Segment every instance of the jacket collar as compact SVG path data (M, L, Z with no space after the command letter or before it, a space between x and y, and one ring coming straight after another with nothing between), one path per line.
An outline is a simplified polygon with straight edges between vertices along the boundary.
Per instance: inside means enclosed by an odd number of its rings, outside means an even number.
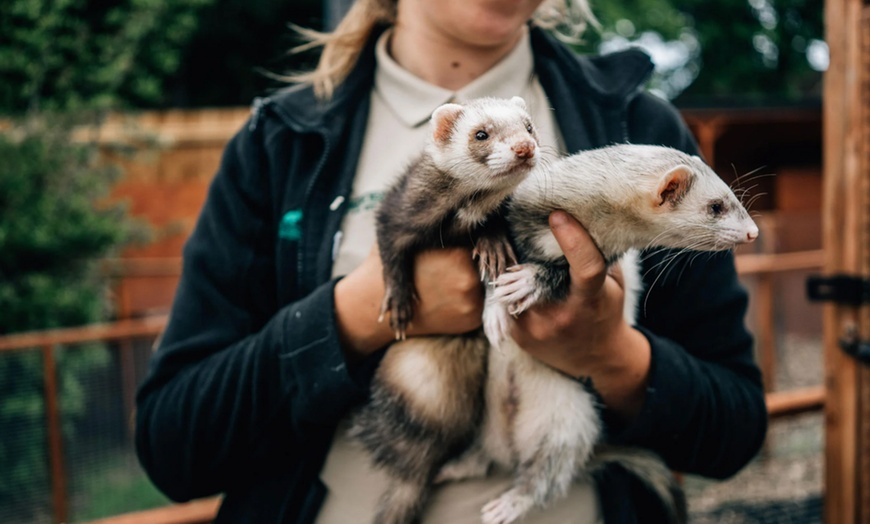
M313 86L306 84L295 85L281 90L269 97L276 111L286 125L296 132L326 132L330 129L339 129L346 120L349 111L356 106L369 94L374 82L375 60L375 44L386 27L382 26L375 29L363 49L354 67L344 82L337 87L332 98L326 101L319 100L314 93Z
M651 59L640 49L630 49L602 56L579 56L542 29L531 27L530 35L536 59L535 68L541 78L542 84L556 106L566 93L571 99L582 100L587 97L606 108L622 109L632 97L640 91L653 69ZM374 80L376 41L387 27L378 27L371 35L354 68L345 81L337 89L332 99L324 102L317 99L310 85L297 85L280 90L270 98L277 113L287 126L298 132L324 132L340 128L347 115L371 90ZM576 150L584 144L573 143L567 135L569 150ZM565 135L564 121L559 121ZM566 78L571 80L571 86L565 83Z
M558 42L555 37L543 30L536 28L532 30L532 46L539 61L538 65L544 67L556 65L563 70L564 77L576 80L577 95L593 97L597 102L608 105L621 104L640 90L651 74L653 65L648 55L638 48L632 48L604 55L579 55L566 46Z

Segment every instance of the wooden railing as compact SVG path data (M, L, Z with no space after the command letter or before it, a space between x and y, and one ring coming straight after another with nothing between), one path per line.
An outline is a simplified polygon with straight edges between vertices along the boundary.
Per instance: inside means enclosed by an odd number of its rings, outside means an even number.
M124 320L111 323L11 335L0 337L0 353L18 350L39 350L43 355L44 390L49 453L51 468L53 511L56 523L68 521L68 498L61 431L54 353L57 346L79 344L96 341L126 341L146 337L156 337L164 330L167 320L166 315L134 320ZM756 278L758 284L752 296L756 301L759 361L768 385L775 370L774 328L772 311L774 290L770 279L772 275L783 271L810 270L821 266L823 254L819 251L765 255L738 255L737 268L740 275ZM220 498L212 498L188 503L116 516L100 520L93 524L199 524L210 522L216 513ZM824 391L822 386L782 392L767 391L766 398L769 417L779 418L822 409L824 405ZM179 258L156 260L106 261L106 271L117 276L132 274L139 276L174 276L180 274L181 265ZM121 345L121 351L129 350L129 345Z
M206 499L198 500L182 504L177 504L160 508L129 513L93 521L89 524L207 524L213 521L220 504L220 497L213 497Z

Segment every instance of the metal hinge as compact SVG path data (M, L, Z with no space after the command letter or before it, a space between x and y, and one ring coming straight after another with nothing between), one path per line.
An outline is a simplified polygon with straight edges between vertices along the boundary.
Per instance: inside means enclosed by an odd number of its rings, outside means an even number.
M858 306L870 303L870 279L846 275L836 275L827 277L819 276L810 276L807 281L807 293L809 300L834 302L841 305Z
M810 301L820 301L833 302L840 305L859 307L870 303L870 279L846 275L836 275L828 277L812 276L807 279L807 295ZM856 326L852 325L847 327L844 335L838 343L843 351L862 363L870 364L870 340L861 340Z
M848 326L844 337L840 339L839 344L842 350L857 360L865 364L870 364L870 341L862 341L859 336L856 326Z

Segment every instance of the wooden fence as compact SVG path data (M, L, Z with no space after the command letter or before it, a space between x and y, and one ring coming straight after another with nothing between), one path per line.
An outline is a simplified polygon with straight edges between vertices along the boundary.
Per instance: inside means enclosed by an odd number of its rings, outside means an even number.
M68 499L64 453L60 427L61 415L59 405L54 353L58 346L100 341L128 342L138 338L159 336L167 321L167 316L156 316L133 320L121 320L116 322L64 329L19 334L0 337L0 359L5 351L42 351L48 446L51 468L53 510L55 522L66 522L68 517ZM775 290L771 280L774 274L790 271L808 270L820 267L823 258L820 250L784 254L738 255L737 268L742 277L756 279L760 283L755 290L758 357L768 386L766 397L769 415L773 419L822 409L824 405L824 390L821 386L789 391L773 391L770 386L776 363L775 330L773 310ZM219 504L217 497L184 504L132 513L99 520L98 524L198 524L212 521ZM106 265L117 276L133 276L140 278L178 276L181 266L179 258L163 259L108 260ZM122 353L131 351L132 344L120 344L119 349Z

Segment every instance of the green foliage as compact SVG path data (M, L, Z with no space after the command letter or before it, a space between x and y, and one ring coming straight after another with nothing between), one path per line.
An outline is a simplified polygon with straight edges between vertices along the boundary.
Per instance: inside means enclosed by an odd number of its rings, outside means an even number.
M197 9L213 0L4 0L0 5L0 113L17 114L37 110L70 110L114 107L122 101L134 106L159 100L166 77L178 69L182 45L197 25Z
M123 207L107 204L108 191L117 171L100 163L95 145L75 141L63 118L55 117L49 126L45 120L31 120L0 134L0 222L0 329L0 335L14 332L85 324L105 319L107 311L107 283L98 270L98 259L117 250L138 227L127 219ZM0 445L0 507L35 505L48 482L43 391L42 355L37 350L0 354L0 424L4 429ZM72 439L75 420L85 411L87 400L84 384L88 376L104 368L109 362L108 350L98 345L56 352L60 408L64 418L63 433Z
M63 125L37 130L20 130L21 136L0 135L0 198L0 207L4 210L0 231L0 308L4 313L0 319L0 334L30 329L41 329L80 324L97 320L103 311L102 292L94 265L98 258L127 238L130 228L123 219L125 211L119 206L105 203L109 188L116 175L112 168L99 165L95 146L73 143Z
M621 34L625 36L630 36L646 31L653 31L659 33L667 40L677 39L682 31L689 23L686 16L669 0L627 0L619 2L594 2L593 9L602 27L601 34L590 30L587 40L592 44L597 46L602 40L602 36L610 34ZM630 31L618 28L619 24L629 21L633 27Z
M818 50L824 56L823 2L819 0L719 0L713 2L702 0L627 0L623 2L596 2L592 5L603 26L601 33L589 32L583 51L610 50L634 44L648 49L659 60L653 86L671 98L680 95L679 103L760 102L773 100L777 103L792 102L819 96L821 87L821 65L811 65L810 57Z
M688 91L687 95L704 93L710 96L728 96L736 92L752 98L777 96L792 100L800 99L809 93L818 94L820 89L821 72L812 69L807 58L807 45L814 39L823 39L823 2L819 0L787 0L774 3L768 0L720 0L715 3L688 0L680 7L693 17L703 51L702 60L705 72Z

